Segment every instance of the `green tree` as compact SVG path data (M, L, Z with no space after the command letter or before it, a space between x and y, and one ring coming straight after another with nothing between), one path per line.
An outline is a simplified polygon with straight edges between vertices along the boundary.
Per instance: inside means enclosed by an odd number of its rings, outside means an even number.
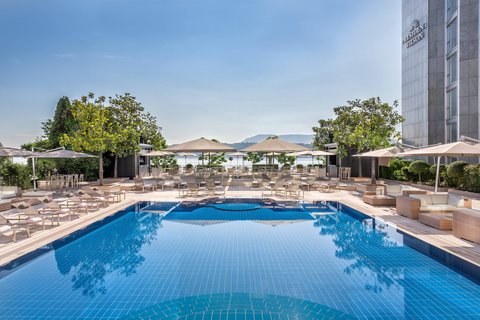
M56 148L60 146L60 141L64 134L71 135L76 129L76 122L72 114L71 109L72 105L68 97L64 96L59 99L56 106L55 113L53 118L48 120L42 124L42 128L44 132L45 138L46 136L50 143L50 148Z
M430 166L426 161L420 160L416 160L409 164L408 171L415 174L418 174L420 184L422 182L421 178L423 173L423 175L430 173Z
M250 161L254 164L258 163L262 160L263 156L263 153L259 153L249 152L247 154L246 160L249 161Z
M80 99L74 100L71 109L72 114L74 119L77 123L77 130L69 134L64 134L60 141L62 145L70 147L77 151L97 153L99 157L99 184L103 186L103 153L114 148L116 139L114 129L112 131L111 110L104 105L105 101L105 97L101 96L96 99L93 93L89 93L88 97L84 96Z
M114 178L117 178L118 158L122 158L134 154L139 151L139 145L142 133L141 129L144 124L142 117L144 109L141 103L137 102L135 97L131 96L128 92L123 95L116 95L113 97L109 97L109 106L111 117L111 125L113 136L115 140L112 144L109 151L114 155Z
M386 147L391 144L391 140L400 138L400 134L396 127L405 120L397 111L398 102L394 101L393 105L382 102L379 97L362 100L359 99L347 102L347 105L335 107L334 112L336 117L332 120L323 120L319 121L319 127L314 127L313 130L315 134L314 144L318 146L326 141L328 137L333 136L333 140L337 145L337 154L341 157L347 156L349 150L354 149L358 152L362 152Z
M334 124L332 119L326 119L328 120L321 119L319 120L318 121L318 127L313 127L312 129L314 132L313 145L316 150L324 150L324 148L325 144L332 143L333 141L333 137L334 131L333 126Z
M292 165L295 163L296 158L293 156L287 156L285 152L279 154L277 159L280 164L285 165L285 164Z
M166 142L164 138L161 133L161 127L158 126L156 117L145 111L142 115L142 123L140 128L141 132L141 142L151 144L154 150L163 150L166 146Z

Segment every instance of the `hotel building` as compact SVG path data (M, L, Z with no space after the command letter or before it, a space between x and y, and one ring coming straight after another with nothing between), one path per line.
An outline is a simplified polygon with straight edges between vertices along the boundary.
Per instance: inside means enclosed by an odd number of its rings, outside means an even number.
M480 136L479 75L479 19L480 15L479 0L402 0L402 112L406 120L402 127L403 143L420 146L457 141L462 134L479 140Z

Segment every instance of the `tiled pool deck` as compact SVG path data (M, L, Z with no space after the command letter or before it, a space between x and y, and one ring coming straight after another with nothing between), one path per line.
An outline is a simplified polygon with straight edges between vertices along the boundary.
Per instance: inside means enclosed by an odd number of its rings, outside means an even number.
M304 202L323 201L338 201L375 218L380 218L404 232L451 253L480 266L480 245L476 244L454 237L451 232L438 230L422 224L417 221L397 215L394 207L373 207L363 202L358 193L350 191L339 191L327 193L316 191L306 191ZM0 265L4 265L11 261L65 236L75 231L86 227L96 221L101 220L138 201L179 201L177 190L142 193L128 193L126 200L94 213L83 216L76 220L63 222L60 226L49 230L35 232L31 237L26 239L19 235L19 240L15 243L0 240ZM228 187L226 197L261 197L261 191L242 187ZM474 200L473 205L474 209L480 209L480 201ZM198 198L192 199L184 198L184 200L197 200Z

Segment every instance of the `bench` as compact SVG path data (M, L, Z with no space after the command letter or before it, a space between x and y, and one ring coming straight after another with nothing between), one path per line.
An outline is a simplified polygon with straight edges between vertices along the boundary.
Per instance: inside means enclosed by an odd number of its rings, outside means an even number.
M396 198L385 195L368 194L364 194L363 197L363 202L369 204L373 206L395 206L396 202Z
M480 211L475 210L466 208L458 211L453 212L453 232L454 236L465 239L471 241L475 243L480 243Z
M419 216L419 222L439 230L452 230L452 223L453 219L451 213L444 214L426 213L420 213Z

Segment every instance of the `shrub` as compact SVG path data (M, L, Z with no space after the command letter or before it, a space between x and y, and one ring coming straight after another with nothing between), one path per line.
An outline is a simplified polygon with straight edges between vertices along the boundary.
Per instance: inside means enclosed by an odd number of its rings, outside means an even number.
M418 174L419 182L421 183L422 174L423 175L427 175L429 172L430 166L426 161L420 160L415 160L409 165L408 170L410 172L416 174Z
M468 164L467 162L463 161L455 161L448 165L446 170L447 176L448 185L454 187L462 187L462 183L463 177L465 172L464 169Z
M463 183L463 188L471 192L480 192L480 164L474 164L470 165L466 165L464 168Z
M435 177L436 173L437 167L436 165L431 165L429 169L430 174L434 175ZM442 173L446 171L446 165L444 164L440 164L440 169L439 171L441 176L442 174Z
M3 184L9 186L17 186L23 189L28 189L33 187L31 180L31 168L27 165L16 163L10 161L2 163L0 170L0 174L3 180Z
M391 159L389 167L381 166L380 167L380 177L386 179L396 180L401 181L407 181L411 180L408 178L413 175L407 172L406 176L403 171L402 173L402 168L409 165L411 161L409 161L397 158L392 158L394 159Z
M193 165L191 163L187 163L189 164L186 164L185 168L188 170L192 170L193 169Z
M446 165L444 164L440 164L439 173L439 185L442 185L442 179L445 180ZM434 183L436 175L437 165L431 165L429 169L429 176L433 180L433 184Z
M297 163L296 168L300 170L304 168L303 164L298 164Z

